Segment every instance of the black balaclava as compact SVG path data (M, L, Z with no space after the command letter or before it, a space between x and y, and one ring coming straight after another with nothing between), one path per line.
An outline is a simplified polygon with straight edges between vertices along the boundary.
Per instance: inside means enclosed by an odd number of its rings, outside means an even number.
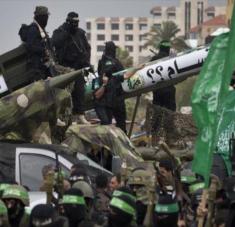
M105 48L104 52L106 56L111 56L109 57L115 58L116 56L116 44L115 46L114 42L110 41L105 43Z
M129 226L135 215L136 211L136 205L134 201L127 195L121 195L117 197L113 197L110 203L110 208L111 210L109 214L108 219L109 225L114 227L119 226Z
M15 205L13 207L9 208L7 208L8 211L9 223L13 226L20 222L20 221L24 214L24 206L20 200L16 199L14 199L15 201Z
M71 188L65 192L63 197L63 201L62 201L65 214L64 214L69 220L69 226L72 227L77 227L78 224L85 219L86 215L86 209L85 200L83 196L83 194L81 190L75 188Z
M6 208L8 209L8 215L10 219L19 216L20 212L21 214L23 210L24 212L24 206L21 201L20 201L17 199L14 200L16 201L14 206L10 208Z
M30 218L30 222L29 227L41 227L39 226L48 227L52 227L63 226L63 225L65 221L60 220L58 219L58 215L52 205L48 204L38 204L38 205L34 207L31 213Z
M68 14L66 20L66 22L69 28L69 31L72 33L70 34L74 34L77 30L78 28L79 18L78 20L79 15L75 12L71 12L69 13Z
M46 15L35 15L34 19L35 19L42 29L45 29L46 26L48 21L48 15L44 14Z
M161 53L162 57L166 57L170 55L170 42L165 40L162 40L159 45L159 53L160 55Z

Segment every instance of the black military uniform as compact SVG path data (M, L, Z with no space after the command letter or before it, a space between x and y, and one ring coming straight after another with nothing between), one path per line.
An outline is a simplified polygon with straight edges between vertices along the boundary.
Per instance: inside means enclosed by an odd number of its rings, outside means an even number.
M98 64L99 86L102 86L102 80L104 73L109 79L107 85L106 84L104 95L99 99L95 99L95 106L96 112L101 121L101 124L112 124L112 117L114 117L116 121L116 126L121 128L126 133L126 112L124 99L119 99L123 92L121 85L124 80L124 76L112 76L113 73L123 70L124 68L121 63L116 57L116 45L111 41L105 44L105 49L101 59Z
M153 92L153 104L158 105L164 107L173 111L176 111L176 103L175 98L176 90L174 86L175 85L172 85L167 87L158 89L157 90ZM160 42L159 49L159 53L152 58L151 61L157 60L165 57L169 56L170 50L170 46L168 41L163 40L163 41Z
M45 29L48 19L49 13L47 7L41 6L37 6L34 13L34 22L28 26L24 25L20 28L19 34L23 42L25 42L29 57L29 66L35 70L34 76L35 74L34 80L45 79L49 76L52 76L56 74L54 70L54 60L53 51L51 46L49 37Z
M75 70L90 66L90 46L85 35L85 31L78 27L79 18L78 20L78 14L74 12L70 12L67 16L66 22L53 32L52 40L56 50L56 53L59 63L64 66L74 68ZM72 94L73 104L73 110L74 114L84 115L85 84L85 80L82 77L76 80Z

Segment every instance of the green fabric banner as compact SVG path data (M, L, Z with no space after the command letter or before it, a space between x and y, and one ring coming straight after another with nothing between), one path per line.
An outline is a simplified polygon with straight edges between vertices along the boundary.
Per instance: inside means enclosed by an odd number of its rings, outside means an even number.
M215 153L219 154L222 156L226 166L228 174L231 175L232 169L231 162L230 162L232 153L231 155L229 149L229 141L232 136L232 132L233 133L235 134L235 91L229 91L227 95L224 100L221 111L220 112L220 119L217 126L217 132L218 136L216 148Z
M217 144L222 132L229 126L231 119L231 115L227 113L226 99L229 94L229 87L235 63L235 21L234 9L231 29L230 33L222 34L214 40L210 48L208 56L204 64L198 79L194 87L192 95L192 100L193 116L199 132L195 147L195 151L193 163L193 171L203 176L205 181L205 186L208 187L209 183L211 169L213 154L215 151ZM229 149L223 152L223 158L229 159Z

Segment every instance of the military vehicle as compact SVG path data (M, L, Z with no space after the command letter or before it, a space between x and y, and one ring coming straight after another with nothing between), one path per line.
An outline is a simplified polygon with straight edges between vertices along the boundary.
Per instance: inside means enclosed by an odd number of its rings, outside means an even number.
M0 101L1 110L5 110L0 115L0 133L3 138L16 139L9 133L9 129L17 134L16 138L29 142L39 142L33 136L42 122L48 122L52 133L56 130L50 125L55 125L55 120L58 115L69 115L69 109L71 109L70 95L66 90L57 88L64 87L78 76L87 74L85 69L77 72L73 71L65 75L58 76L47 81L41 81L30 83L33 79L33 69L29 68L27 54L24 44L19 47L0 56L0 94L2 97ZM124 98L132 97L140 94L146 92L177 83L199 72L202 65L208 53L209 47L201 47L194 50L190 50L173 57L169 57L148 63L143 69L138 71L134 76L122 84L124 92ZM98 79L93 74L92 79L88 78L87 89L87 108L92 108L92 81ZM73 141L79 140L80 132L70 134L74 130L70 128L67 133L68 137L74 138ZM135 149L132 149L134 156L139 158L139 154L135 153ZM90 145L95 141L90 136ZM119 155L123 158L121 154L121 150L119 145L120 150ZM113 149L108 149L113 152L117 154ZM68 125L72 122L67 120ZM41 103L37 106L35 103ZM91 132L88 127L88 132ZM123 71L116 74L125 72ZM22 128L22 125L26 126Z
M46 191L41 191L40 188L42 186L43 182L42 170L44 166L52 165L56 170L59 166L67 179L69 177L71 168L73 164L78 164L84 167L92 183L94 183L95 178L97 174L103 173L107 175L108 177L113 176L111 172L105 169L90 159L86 156L78 152L76 154L72 152L70 148L58 145L54 145L30 144L21 142L11 141L7 141L3 142L0 142L0 182L3 183L12 182L16 182L24 186L28 189L30 198L30 208L32 208L36 205L42 203L46 203L47 199Z

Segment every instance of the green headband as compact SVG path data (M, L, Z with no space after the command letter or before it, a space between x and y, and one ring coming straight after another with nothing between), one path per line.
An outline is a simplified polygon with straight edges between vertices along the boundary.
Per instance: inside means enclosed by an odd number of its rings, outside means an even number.
M110 203L111 206L118 208L126 213L131 214L129 215L135 216L135 209L129 205L129 204L122 200L118 198L114 197L114 199L113 197Z
M205 183L203 182L199 183L197 183L192 185L189 187L189 191L190 193L194 193L196 191L200 189L203 189L205 187Z
M10 188L10 186L5 189L7 190L4 190L3 197L4 198L12 198L16 197L24 199L28 199L28 193L24 191L21 191L15 188Z
M159 47L171 47L171 46L170 42L166 41L165 42L161 42L159 45Z
M195 182L196 181L196 177L194 176L181 176L181 182L186 183L190 183L188 184Z
M122 196L120 195L125 195L132 199L135 203L136 201L136 197L132 195L129 193L117 190L115 190L112 195L112 196L117 197Z
M1 184L0 185L0 191L4 191L6 189L11 185L3 183Z
M74 204L85 205L85 202L84 197L80 196L70 195L64 195L62 201L63 204Z

